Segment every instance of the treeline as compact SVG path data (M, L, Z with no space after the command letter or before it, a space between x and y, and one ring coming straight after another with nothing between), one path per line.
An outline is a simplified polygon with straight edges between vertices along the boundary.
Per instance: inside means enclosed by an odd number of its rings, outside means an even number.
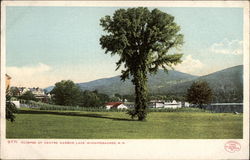
M86 90L85 91L81 90L79 86L72 81L70 80L63 80L61 81L56 83L55 86L51 92L49 93L50 95L47 101L42 101L51 104L65 106L93 107L98 108L105 106L105 103L110 102L134 102L135 95L121 95L117 93L111 96L108 95L103 93L100 93L96 90L92 91ZM156 100L173 101L173 100L180 101L187 101L187 95L169 94L161 94L163 95L155 94L150 94L147 99L148 101L152 100ZM25 92L25 93L19 96L18 98L24 100L28 100L39 101L35 97L31 92ZM214 102L219 96L221 99L221 95L217 95L216 93L212 95L212 101L209 102ZM224 97L230 99L233 97L227 96L229 97ZM200 95L201 90L196 94ZM14 90L11 92L15 93ZM235 93L233 94L231 95L235 95ZM237 101L240 101L240 97L239 100Z
M92 91L86 90L81 90L79 86L72 81L70 80L63 80L61 81L56 83L54 88L53 89L50 93L51 97L50 104L60 105L67 106L71 106L90 107L94 107L99 108L97 107L102 107L108 102L119 102L117 101L123 102L128 101L133 102L135 96L133 95L121 95L117 93L111 96L108 95L103 93L100 93L96 90Z
M134 102L135 95L121 95L117 93L111 96L106 95L108 94L100 93L96 90L92 91L86 90L82 91L79 86L72 81L70 80L63 80L61 81L56 83L54 88L53 89L50 93L51 95L51 99L49 103L52 104L67 106L71 106L90 107L102 107L108 102L115 102L119 101L126 102L126 101L130 102ZM147 100L156 100L154 99L170 101L174 100L181 101L185 98L184 97L175 95L149 95Z
M229 92L220 91L214 92L213 98L212 102L215 103L242 103L243 101L243 90L238 90L240 91L227 91Z
M121 95L117 93L113 95L110 96L106 94L102 93L100 93L96 90L92 91L86 90L81 90L79 86L72 81L70 80L63 80L61 81L56 83L54 88L49 92L46 92L46 96L45 96L41 98L36 98L36 95L31 92L32 91L27 91L21 94L17 87L11 87L9 91L12 100L20 100L23 102L34 101L38 102L38 101L46 103L55 105L68 106L91 107L102 107L108 102L128 101L133 102L135 96L133 95Z
M45 103L41 102L29 101L27 103L27 101L21 104L25 107L36 109L39 110L49 111L47 110L54 111L52 110L57 111L79 111L98 112L126 112L129 110L125 109L111 109L107 110L106 108L102 107L84 107L70 106L66 106L50 104ZM148 111L151 112L211 112L211 111L199 109L200 108L163 108L159 109L155 108L148 108ZM20 113L22 112L21 110Z
M105 103L109 102L112 99L107 95L102 93L98 93L98 91L89 91L87 90L83 91L79 88L80 87L73 82L74 81L68 80L62 80L61 82L57 82L55 85L55 86L51 92L50 91L51 97L51 101L50 103L58 105L71 106L90 107L101 107L105 105Z

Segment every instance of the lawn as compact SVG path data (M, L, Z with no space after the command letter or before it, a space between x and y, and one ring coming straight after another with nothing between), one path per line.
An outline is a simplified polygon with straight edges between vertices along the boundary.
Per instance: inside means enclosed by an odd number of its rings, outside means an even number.
M191 112L151 112L148 116L147 121L143 122L131 120L129 116L124 112L97 112L75 111L45 111L26 109L22 109L20 113L16 114L16 121L13 123L7 121L6 134L7 138L54 138L77 139L241 139L243 135L243 114L221 113Z

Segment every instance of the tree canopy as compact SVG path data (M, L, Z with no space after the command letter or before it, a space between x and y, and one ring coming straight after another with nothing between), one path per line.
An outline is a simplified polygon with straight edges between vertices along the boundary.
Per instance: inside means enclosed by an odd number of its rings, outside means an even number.
M211 103L212 99L212 91L207 82L205 81L197 81L193 83L187 91L187 100L189 103L198 105L199 108L202 108L202 105Z
M103 28L106 34L100 38L100 43L103 49L105 49L105 53L109 53L113 55L119 54L120 58L116 64L117 66L116 70L122 66L121 74L121 79L124 80L132 76L132 82L135 86L135 111L130 113L132 117L138 117L138 120L143 120L146 118L147 94L147 73L156 73L159 67L166 70L181 62L182 54L166 54L173 48L177 48L183 44L183 35L179 33L180 27L174 21L174 17L171 15L156 9L150 10L144 7L137 7L139 8L117 9L112 17L108 15L100 19L100 24Z
M99 91L94 91L84 90L86 91L82 91L81 94L80 106L87 107L103 107L105 103L106 103L110 100L109 99L108 95L100 93L97 92Z
M16 87L11 87L9 93L10 91L10 95L14 97L16 97L20 96L20 92L18 88Z
M15 117L14 113L18 112L17 111L17 109L14 103L12 102L11 101L11 97L9 89L7 89L6 92L6 119L12 122L14 122L16 117Z
M80 89L73 81L69 80L63 80L61 81L56 83L55 86L51 92L52 98L55 103L55 104L62 105L74 106L79 104L80 93Z
M108 95L100 93L99 94L97 90L93 91L89 91L89 90L82 91L77 84L70 80L63 80L61 81L56 83L55 86L51 92L50 92L52 96L52 102L55 104L60 105L71 106L90 107L103 107L105 103L107 103L110 99Z
M27 91L24 93L20 96L19 95L19 99L30 101L29 100L37 101L37 99L34 94L30 91Z

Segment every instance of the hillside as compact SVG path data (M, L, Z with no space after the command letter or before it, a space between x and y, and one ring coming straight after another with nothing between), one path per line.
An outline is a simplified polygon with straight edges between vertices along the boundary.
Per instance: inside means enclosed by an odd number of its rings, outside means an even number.
M225 69L208 75L199 77L196 79L182 83L176 84L177 85L168 86L164 87L161 91L162 94L170 93L178 95L185 95L187 90L194 81L200 80L204 80L208 82L210 87L212 88L214 95L214 102L242 102L243 98L243 66L241 65Z
M120 80L120 76L114 76L116 77L106 78L100 79L88 82L82 83L78 83L79 87L83 90L97 90L102 93L109 94L107 95L112 95L116 93L123 94L133 94L134 92L134 87L132 83L131 84L131 79L129 79L124 82ZM197 76L195 76L188 74L176 71L171 70L167 73L162 70L159 70L156 74L148 75L148 81L149 91L152 93L159 93L159 92L163 87L181 83L182 82L184 82L192 80L197 78ZM51 86L46 88L46 89L49 93L53 88L53 86Z
M184 73L176 71L171 70L167 73L160 69L155 75L148 75L148 85L150 94L170 94L182 96L185 96L187 90L191 85L195 81L200 80L204 80L208 82L214 93L214 102L242 102L243 96L243 66L241 65L222 70L208 75L199 77ZM123 82L121 81L119 76L115 76L115 77L100 79L84 83L78 83L78 84L82 90L98 90L98 92L103 93L110 95L114 95L116 93L123 95L130 94L134 94L134 87L132 84L130 79ZM48 87L47 90L50 90L54 87Z
M84 83L80 83L78 84L82 90L97 90L102 93L104 93L110 95L117 93L124 95L125 94L133 94L134 92L134 87L131 82L131 79L125 81L125 82L121 81L119 76L115 76L117 77L106 78ZM167 73L162 70L160 70L154 75L148 75L148 80L149 92L152 93L158 93L161 89L162 87L180 83L181 82L189 81L198 77L184 73L176 71L172 71L172 70Z

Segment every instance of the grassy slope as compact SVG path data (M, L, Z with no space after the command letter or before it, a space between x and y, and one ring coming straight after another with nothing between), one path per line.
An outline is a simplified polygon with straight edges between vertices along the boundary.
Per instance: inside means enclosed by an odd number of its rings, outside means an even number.
M150 113L146 122L132 121L129 118L124 112L81 112L77 111L73 112L65 111L27 111L17 114L17 120L13 123L7 122L7 138L70 138L77 139L75 138L86 139L104 139L108 138L113 139L117 138L136 139L138 138L143 139L148 139L152 138L157 139L233 139L242 138L242 132L243 128L242 121L242 114L237 115L226 113L193 113L175 112L171 113L167 112L154 112Z

